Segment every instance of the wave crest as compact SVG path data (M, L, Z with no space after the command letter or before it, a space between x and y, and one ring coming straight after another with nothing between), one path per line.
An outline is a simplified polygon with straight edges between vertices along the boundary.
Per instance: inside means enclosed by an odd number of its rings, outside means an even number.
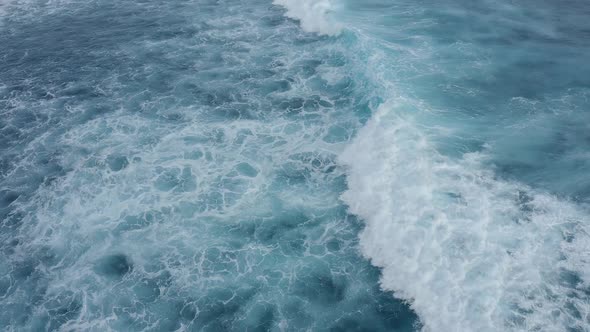
M285 15L288 17L299 21L303 30L307 32L314 32L321 35L336 36L340 34L342 30L342 26L329 18L329 14L333 11L333 3L329 0L274 0L274 4L283 6L287 11Z
M365 220L366 226L360 237L362 253L382 270L382 286L408 301L421 318L425 331L542 331L584 330L586 317L590 314L588 283L590 255L590 240L587 215L575 205L517 183L497 179L492 172L481 165L482 154L468 154L459 160L453 160L439 154L413 121L397 112L396 105L390 103L382 106L341 156L340 161L349 167L348 179L349 189L341 196L353 213Z

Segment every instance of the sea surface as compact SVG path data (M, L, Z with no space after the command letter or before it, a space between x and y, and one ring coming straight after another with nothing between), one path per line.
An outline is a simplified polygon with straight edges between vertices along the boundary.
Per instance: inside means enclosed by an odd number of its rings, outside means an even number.
M590 2L583 0L0 0L0 330L5 331L491 331L590 332Z

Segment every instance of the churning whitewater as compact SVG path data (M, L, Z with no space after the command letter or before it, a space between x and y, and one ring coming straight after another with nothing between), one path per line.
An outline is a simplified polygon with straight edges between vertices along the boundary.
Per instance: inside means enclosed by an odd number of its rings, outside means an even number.
M161 2L157 0L0 1L0 328L13 331L590 331L590 65L589 5L586 0L558 1L374 0L188 0Z

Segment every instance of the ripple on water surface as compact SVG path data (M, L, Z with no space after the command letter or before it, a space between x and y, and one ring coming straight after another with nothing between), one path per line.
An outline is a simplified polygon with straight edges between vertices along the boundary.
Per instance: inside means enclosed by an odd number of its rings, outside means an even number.
M365 89L369 85L353 79L349 70L355 61L337 40L301 32L296 23L283 18L283 11L267 2L198 1L166 3L144 2L119 3L109 2L12 3L0 29L0 69L1 201L0 324L13 329L52 330L252 330L412 330L417 319L407 306L378 288L378 271L359 256L357 245L358 221L347 214L338 197L345 187L343 170L335 163L336 156L367 116L372 93L356 94L353 88Z

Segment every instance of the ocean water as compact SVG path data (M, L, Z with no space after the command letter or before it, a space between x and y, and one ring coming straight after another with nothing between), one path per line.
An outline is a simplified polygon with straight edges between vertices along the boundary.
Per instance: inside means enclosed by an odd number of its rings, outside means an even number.
M590 64L590 5L587 1L431 0L177 0L165 2L150 0L0 0L0 328L7 331L590 331Z

